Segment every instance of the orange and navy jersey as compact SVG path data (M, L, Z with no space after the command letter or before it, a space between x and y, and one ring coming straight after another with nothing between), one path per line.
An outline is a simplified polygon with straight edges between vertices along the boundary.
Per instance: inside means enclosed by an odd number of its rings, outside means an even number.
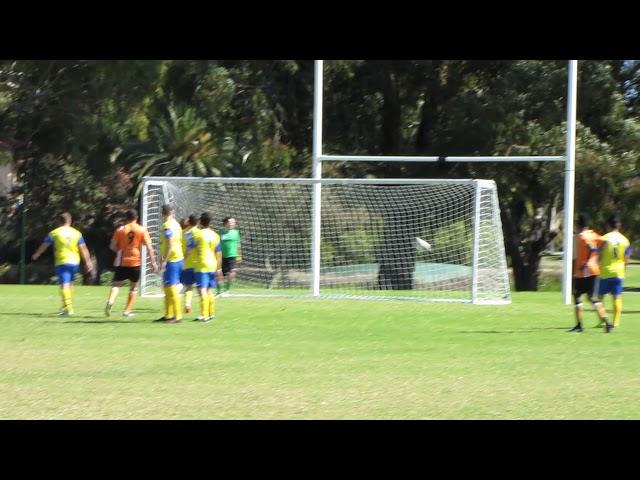
M599 275L600 271L598 263L598 252L603 242L600 234L587 228L575 236L573 277L581 278Z
M146 242L150 243L150 238L146 228L140 225L135 222L131 222L116 229L113 238L116 242L117 250L114 266L131 267L137 267L141 265L141 246Z

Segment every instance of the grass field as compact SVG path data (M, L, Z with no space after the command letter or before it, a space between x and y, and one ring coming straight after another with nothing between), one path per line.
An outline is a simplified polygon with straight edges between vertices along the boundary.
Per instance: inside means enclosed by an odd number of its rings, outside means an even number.
M141 299L137 305L138 316L128 320L118 316L127 292L121 292L115 314L107 320L102 313L108 287L78 287L75 293L76 317L56 318L59 299L56 286L4 286L0 287L0 419L635 419L640 417L640 293L625 293L621 328L608 335L595 328L596 316L587 310L584 334L565 333L573 325L572 307L562 305L559 292L513 293L513 305L503 306L340 300L228 298L218 299L218 320L207 325L189 321L174 326L150 322L161 314L161 299ZM636 265L627 284L640 281Z

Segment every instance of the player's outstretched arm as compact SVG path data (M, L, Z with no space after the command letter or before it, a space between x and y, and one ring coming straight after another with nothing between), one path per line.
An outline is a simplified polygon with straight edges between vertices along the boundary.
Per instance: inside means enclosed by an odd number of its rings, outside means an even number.
M93 268L93 265L90 256L89 252L85 243L83 243L79 245L79 247L80 251L86 266L87 272L92 272Z
M216 281L220 282L221 281L223 280L223 275L221 265L222 267L222 253L220 248L218 247L215 252L217 263Z
M111 239L109 249L115 253L117 253L119 249L118 250L116 235L114 235Z
M145 231L144 238L144 244L147 249L149 253L150 258L153 272L157 273L159 271L157 262L156 261L154 250L149 236L148 232Z
M45 242L43 242L32 256L32 261L36 261L47 249L49 247L49 243Z

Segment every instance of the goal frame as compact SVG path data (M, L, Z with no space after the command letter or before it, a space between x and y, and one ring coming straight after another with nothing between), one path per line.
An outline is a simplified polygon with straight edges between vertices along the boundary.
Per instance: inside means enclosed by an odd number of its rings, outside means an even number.
M343 178L320 179L304 178L266 178L238 177L165 177L152 176L143 178L141 202L141 220L144 225L148 225L149 213L148 190L152 185L162 189L163 202L168 204L171 200L167 184L171 182L191 182L221 184L292 184L312 186L311 194L315 196L315 188L325 185L366 185L385 186L396 185L400 186L423 185L466 185L473 186L472 224L473 238L471 248L471 283L469 299L416 298L412 297L405 299L412 301L468 303L477 304L511 304L510 295L505 299L488 300L480 299L478 294L479 274L480 216L481 194L483 188L492 191L492 211L499 221L499 211L497 195L497 186L493 180L473 179L355 179ZM350 296L320 292L320 268L314 269L312 263L310 295L314 297L335 298L374 299L371 297L354 295ZM142 246L142 259L141 292L144 297L147 285L147 256L146 247ZM503 239L500 230L498 250L502 255L496 260L503 266L505 279L508 288L508 277ZM311 240L312 248L321 241L321 228L316 229L312 222ZM234 296L287 297L295 295L277 294L234 294ZM390 299L384 296L379 299Z
M383 156L323 155L323 60L315 60L314 69L314 102L313 119L312 178L318 180L322 178L322 161L422 162L520 162L543 161L565 161L564 192L563 253L562 297L565 305L571 304L571 291L573 248L573 233L575 190L576 111L577 101L577 75L578 67L577 60L568 60L567 109L566 148L564 156ZM312 220L313 238L319 238L321 211L321 183L316 183L313 189L313 216ZM314 272L320 270L320 245L319 241L312 244L312 267ZM314 285L314 295L319 294L319 283Z

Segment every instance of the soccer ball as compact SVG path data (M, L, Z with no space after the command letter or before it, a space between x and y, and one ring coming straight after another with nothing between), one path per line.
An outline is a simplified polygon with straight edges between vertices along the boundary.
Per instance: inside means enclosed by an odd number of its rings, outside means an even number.
M432 247L431 246L428 242L418 237L416 237L416 241L419 247L423 248L426 250L431 250Z

